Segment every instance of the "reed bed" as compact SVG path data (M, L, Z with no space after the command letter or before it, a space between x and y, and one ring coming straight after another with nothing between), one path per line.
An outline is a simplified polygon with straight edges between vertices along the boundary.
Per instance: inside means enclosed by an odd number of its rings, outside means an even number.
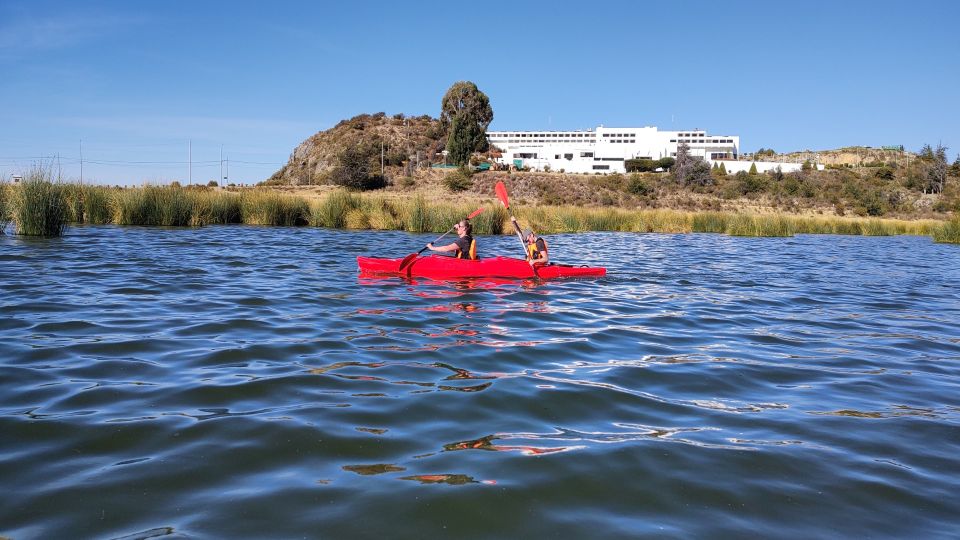
M934 241L940 243L947 243L960 244L960 215L957 215L951 220L939 226L932 234Z
M313 205L310 211L310 225L331 228L343 228L364 229L369 228L369 221L360 209L362 200L360 196L352 194L345 190L338 190L327 195L324 199Z
M10 209L10 200L12 192L8 184L5 182L0 181L0 235L6 234L5 233L6 228L10 221L9 213Z
M35 168L20 183L13 187L9 203L9 215L15 226L16 231L19 235L53 237L62 236L68 219L69 208L65 194L65 184L52 182L48 173L44 169Z
M304 198L286 195L263 189L259 189L243 193L240 200L242 220L244 224L282 226L309 225L310 207Z
M298 226L306 225L334 228L385 230L401 230L417 233L442 233L477 208L463 203L428 202L422 195L403 199L388 199L381 195L356 194L343 190L334 191L312 204L300 197L263 189L252 190L238 194L228 192L152 186L122 189L51 182L45 170L37 170L19 185L0 185L0 225L11 218L20 234L59 235L67 222L157 226L200 226L208 224L240 224ZM931 236L939 242L957 242L960 228L957 217L946 223L934 220L908 221L869 218L792 216L779 214L750 214L726 212L688 212L664 209L637 210L557 206L514 208L515 215L524 227L530 227L542 234L573 233L591 231L679 233L700 232L757 237L788 237L795 234L914 235ZM513 234L507 211L499 204L488 205L472 221L475 234Z

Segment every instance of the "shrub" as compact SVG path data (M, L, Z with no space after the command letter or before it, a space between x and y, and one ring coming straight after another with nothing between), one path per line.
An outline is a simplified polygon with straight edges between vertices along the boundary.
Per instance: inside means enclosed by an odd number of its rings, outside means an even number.
M473 186L473 182L470 174L468 170L464 168L460 168L455 171L447 174L443 181L444 185L452 192L459 192L467 190Z
M659 161L657 161L650 159L630 159L625 161L625 167L627 172L651 172L657 169L660 165Z
M627 185L627 191L636 195L645 196L652 192L653 188L643 177L638 174L634 174L630 176Z
M353 190L367 190L383 188L386 184L383 176L373 174L370 164L374 156L374 149L369 146L365 147L355 146L342 150L338 156L338 165L330 172L330 179L335 184Z
M666 171L670 171L677 161L672 157L662 157L658 162L658 167Z

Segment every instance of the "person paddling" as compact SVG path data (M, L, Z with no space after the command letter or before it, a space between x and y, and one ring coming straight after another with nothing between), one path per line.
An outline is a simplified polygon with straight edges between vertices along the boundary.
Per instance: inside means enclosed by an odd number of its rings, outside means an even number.
M523 231L522 235L526 244L527 252L527 261L532 265L545 265L549 263L549 259L547 243L543 238L537 236L532 229L528 228ZM512 221L516 222L515 218L511 217Z
M432 251L443 252L452 252L455 258L477 260L476 241L471 235L472 227L468 220L462 220L454 226L459 237L453 242L444 246L434 246L432 242L425 246Z

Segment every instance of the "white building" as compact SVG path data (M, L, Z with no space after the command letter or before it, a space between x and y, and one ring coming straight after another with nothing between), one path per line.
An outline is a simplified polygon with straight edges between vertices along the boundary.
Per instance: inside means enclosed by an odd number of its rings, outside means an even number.
M739 136L723 135L708 135L704 130L674 131L660 131L655 127L627 128L612 128L600 126L596 130L578 131L492 131L487 133L488 141L503 151L499 163L538 170L546 170L585 173L625 172L624 161L631 159L660 159L664 157L675 157L678 145L682 142L687 143L691 155L700 157L709 161L736 160L740 152Z

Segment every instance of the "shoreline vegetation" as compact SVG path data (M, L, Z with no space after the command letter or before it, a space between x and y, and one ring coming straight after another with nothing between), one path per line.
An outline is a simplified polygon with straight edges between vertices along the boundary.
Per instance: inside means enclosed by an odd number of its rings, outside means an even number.
M437 234L478 207L470 202L429 202L420 194L397 198L335 190L313 200L264 188L255 188L239 192L198 187L156 186L121 188L50 181L42 175L30 175L18 184L0 184L0 232L11 222L15 234L35 236L60 236L69 223L147 226L197 226L227 224L282 226L311 226L358 230L389 230ZM743 213L724 211L688 211L665 209L632 209L559 205L555 206L527 206L514 209L518 219L544 234L591 232L718 233L734 236L787 237L797 234L830 234L878 236L905 235L931 236L935 242L960 243L960 215L949 221L827 216L805 216L777 213ZM485 211L472 221L477 234L508 234L512 231L507 213L492 197L481 204Z

